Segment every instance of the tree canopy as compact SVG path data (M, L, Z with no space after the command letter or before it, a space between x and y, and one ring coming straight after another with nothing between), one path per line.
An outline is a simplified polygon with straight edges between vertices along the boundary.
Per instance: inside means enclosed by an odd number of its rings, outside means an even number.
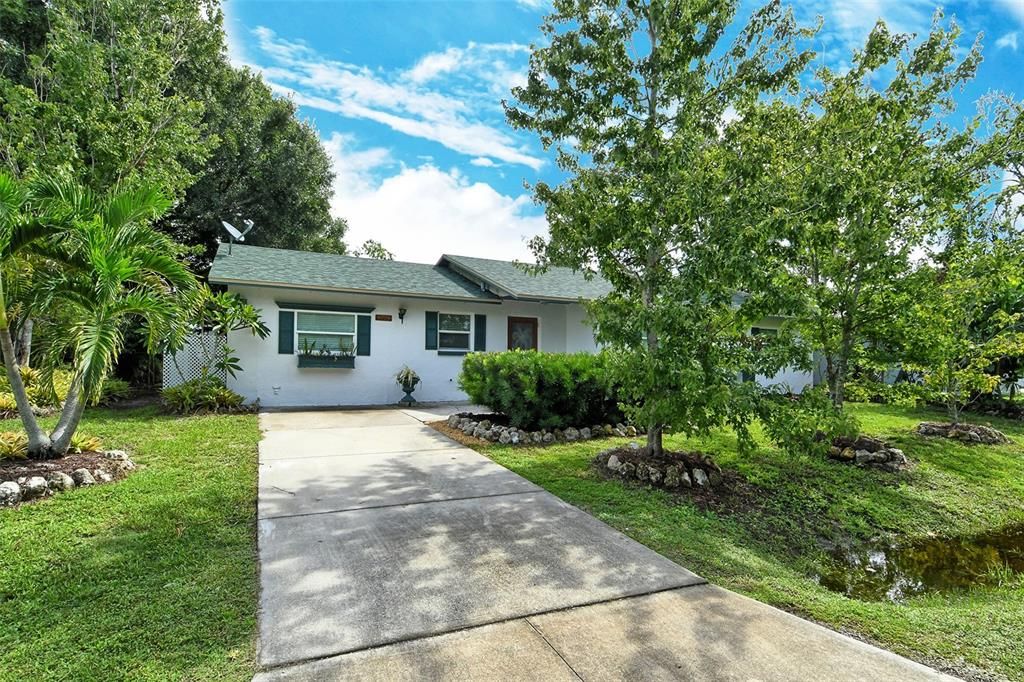
M899 322L913 300L915 263L945 236L957 234L979 187L984 185L989 168L973 135L976 122L957 132L941 121L952 109L951 91L972 77L981 58L977 44L963 56L958 51L959 28L941 26L938 16L930 34L914 46L910 35L891 33L882 22L875 26L862 49L855 52L849 70L839 73L823 67L815 73L818 85L805 90L800 107L777 110L779 117L768 129L789 148L772 168L773 182L765 187L781 221L787 224L791 269L800 276L793 280L805 297L798 321L799 331L824 355L826 379L834 402L841 406L852 361L866 353L891 351L898 338ZM891 360L893 355L882 355L879 360Z
M736 15L738 3L732 0L697 3L674 0L629 1L559 0L541 28L549 46L533 49L527 84L513 90L516 102L506 107L512 125L537 132L545 147L556 147L558 165L570 176L558 186L538 182L534 195L545 206L551 237L533 242L539 263L567 265L605 277L615 290L589 307L598 340L618 352L620 377L633 418L648 426L648 448L660 453L662 427L668 424L684 432L699 433L728 422L743 433L752 410L739 374L750 359L740 340L769 304L775 267L770 230L754 229L743 213L747 185L758 181L761 163L745 158L740 149L756 152L730 125L731 114L749 111L765 95L792 87L811 55L794 51L793 41L801 32L790 13L773 1L757 11L732 44L724 45L723 34ZM740 291L759 292L737 302Z
M197 247L196 269L205 271L221 232L220 220L252 219L258 226L249 241L260 245L344 253L345 222L330 214L333 172L316 130L298 117L294 103L274 95L258 75L228 64L219 0L115 0L99 3L88 0L16 0L0 4L0 163L18 177L64 170L95 192L145 185L157 188L176 204L161 226L181 243Z
M26 0L0 4L0 45L4 45L0 76L0 163L19 176L63 168L96 192L105 192L113 186L150 183L176 198L195 180L192 170L208 156L214 140L203 135L203 104L181 91L177 84L186 73L210 72L223 58L222 16L217 2L202 0L118 0L100 3L89 0L60 0L54 3Z
M334 176L331 163L314 128L299 118L293 101L275 96L259 75L221 63L212 73L203 75L204 121L208 136L217 140L209 157L192 169L197 181L186 190L183 201L170 212L161 226L180 242L204 248L196 260L199 271L205 272L216 248L217 240L226 238L220 220L240 224L244 218L254 221L255 229L246 236L247 243L264 246L345 254L346 221L331 216L330 207Z

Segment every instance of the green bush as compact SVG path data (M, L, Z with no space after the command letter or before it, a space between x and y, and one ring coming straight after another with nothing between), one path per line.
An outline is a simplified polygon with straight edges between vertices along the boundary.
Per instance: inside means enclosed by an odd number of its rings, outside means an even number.
M471 401L506 415L513 426L528 430L586 426L622 420L616 388L608 378L607 363L605 356L582 353L570 354L515 350L496 353L473 353L465 356L458 384Z
M7 459L13 460L27 458L28 452L28 441L27 437L24 433L16 432L0 432L0 461Z
M31 380L26 382L26 391L31 402L38 407L60 407L69 391L73 375L70 370L62 369L54 369L50 382L45 381L43 373L37 371Z
M221 379L207 375L164 389L162 395L164 403L169 410L181 414L189 414L203 412L229 412L237 410L243 406L244 398L228 388Z
M71 382L71 372L67 370L54 370L52 380L52 385L45 382L43 374L40 370L28 367L20 367L21 378L30 402L37 407L58 407L66 394ZM9 396L13 404L13 396L10 384L5 372L0 371L0 403L7 404L2 396ZM0 413L4 408L0 405Z
M864 403L871 402L872 398L876 393L878 382L858 378L848 380L844 386L844 400L853 403Z
M127 381L112 377L105 380L99 397L98 404L105 405L125 400L131 397L132 393L131 385Z
M72 437L69 446L69 453L95 452L102 450L102 442L100 438L83 434L76 432Z
M763 425L765 434L782 449L795 454L823 455L827 453L832 440L838 436L855 437L859 432L859 425L854 417L834 406L824 386L808 389L796 396L772 390L765 390L758 403L758 415Z
M28 437L22 432L11 432L0 432L0 462L6 459L15 460L26 459L28 455ZM76 433L71 438L68 453L77 453L99 451L102 447L102 441L97 437Z
M924 386L904 381L889 384L869 378L859 377L847 381L844 387L844 399L849 402L860 403L870 402L895 405L905 407L912 407L929 400L928 389Z
M61 407L69 389L73 375L71 370L57 369L52 372L52 383L47 383L44 379L44 374L40 370L21 366L21 376L30 402L37 407L48 408ZM133 392L129 382L111 376L105 380L100 397L94 404L105 405L129 398ZM16 411L16 405L5 373L0 372L0 414Z
M17 415L17 405L13 394L6 392L0 392L0 419L4 419L11 418Z

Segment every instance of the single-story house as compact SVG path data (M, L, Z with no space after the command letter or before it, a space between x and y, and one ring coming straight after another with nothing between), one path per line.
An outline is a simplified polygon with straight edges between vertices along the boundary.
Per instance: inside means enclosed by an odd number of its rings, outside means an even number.
M534 277L511 262L445 254L433 265L249 246L221 244L209 275L209 282L237 293L261 311L271 335L263 340L244 332L230 332L227 342L235 350L243 370L227 382L238 393L265 406L325 406L392 404L404 395L393 377L406 364L422 377L414 396L421 401L458 401L466 398L456 383L464 354L475 351L497 351L518 348L557 352L592 352L598 349L581 301L605 295L610 286L600 278L589 279L567 268L554 268ZM793 372L770 380L798 391L812 382L811 373Z

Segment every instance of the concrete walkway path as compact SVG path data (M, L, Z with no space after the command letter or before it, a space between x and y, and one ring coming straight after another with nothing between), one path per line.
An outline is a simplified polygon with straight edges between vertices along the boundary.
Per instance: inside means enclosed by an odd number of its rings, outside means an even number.
M447 416L448 409L262 413L263 440L260 446L259 535L261 582L258 680L425 680L440 679L647 680L942 679L932 670L716 587L486 458L438 434L422 423Z

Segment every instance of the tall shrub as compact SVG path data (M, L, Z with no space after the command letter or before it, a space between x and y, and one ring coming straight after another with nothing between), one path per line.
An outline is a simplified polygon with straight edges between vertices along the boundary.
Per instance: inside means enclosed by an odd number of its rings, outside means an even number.
M536 351L513 350L499 353L475 353L466 355L458 383L473 402L507 415L512 425L526 429L554 428L595 424L621 420L617 395L618 391L609 378L607 356L582 353L570 354L547 353Z

